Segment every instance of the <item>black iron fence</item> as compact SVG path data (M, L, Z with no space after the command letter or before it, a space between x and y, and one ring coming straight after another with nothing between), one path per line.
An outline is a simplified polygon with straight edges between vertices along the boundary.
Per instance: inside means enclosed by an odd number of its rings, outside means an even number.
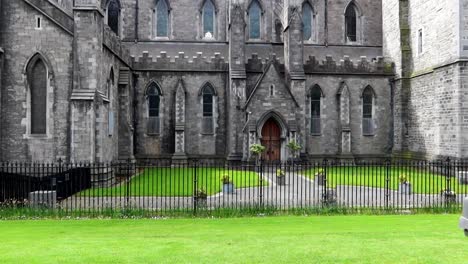
M194 212L222 208L272 208L280 210L327 207L363 208L376 210L389 209L407 210L421 208L437 208L442 207L461 208L463 198L468 195L468 163L457 161L424 161L340 162L323 160L315 163L269 163L263 162L244 164L207 163L191 161L186 164L172 164L167 162L149 163L144 164L131 162L100 164L70 164L61 162L46 164L0 163L0 205L7 206L14 201L15 206L34 207L50 207L68 211L81 210L97 211L133 208L157 212L175 210Z

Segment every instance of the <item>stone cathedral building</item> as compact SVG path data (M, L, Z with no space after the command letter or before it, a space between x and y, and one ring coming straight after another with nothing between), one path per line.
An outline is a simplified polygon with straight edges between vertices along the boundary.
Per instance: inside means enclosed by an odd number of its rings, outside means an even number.
M192 158L244 161L249 159L249 146L258 142L268 147L264 157L268 160L286 160L291 156L285 144L294 140L302 146L300 157L306 160L321 158L362 159L393 156L436 158L448 156L462 159L468 156L468 100L467 48L468 0L115 0L0 0L0 160L41 161L57 160L102 162L129 159L161 159L182 162Z

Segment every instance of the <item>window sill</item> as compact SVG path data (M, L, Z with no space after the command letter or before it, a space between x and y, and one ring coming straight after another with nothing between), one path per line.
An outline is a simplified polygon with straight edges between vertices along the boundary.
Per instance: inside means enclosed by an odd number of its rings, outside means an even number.
M146 133L147 136L152 137L160 137L160 133Z
M319 137L323 135L320 133L311 133L310 135L314 137Z
M27 134L27 138L34 139L47 139L50 137L46 134Z
M373 137L376 135L374 134L362 134L362 136L367 137Z

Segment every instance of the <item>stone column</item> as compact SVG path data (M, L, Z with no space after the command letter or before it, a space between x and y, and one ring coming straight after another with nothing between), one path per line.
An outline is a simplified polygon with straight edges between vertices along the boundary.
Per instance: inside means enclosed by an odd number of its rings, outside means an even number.
M245 58L245 29L244 12L242 4L236 3L231 5L230 19L230 23L229 61L230 69L228 98L227 102L228 106L227 139L227 149L228 155L227 160L230 162L241 162L243 155L243 137L242 132L245 122L243 115L242 106L245 102L246 98L246 81Z
M340 152L342 156L347 157L352 156L351 147L351 139L350 116L350 93L347 86L343 81L337 95L339 102L339 107L340 125L341 129L340 148Z
M129 159L134 161L133 145L134 147L133 136L134 130L133 126L132 113L132 100L133 102L132 93L132 75L129 68L121 67L119 72L118 93L118 98L119 102L118 111L118 156L119 160L126 161Z
M284 4L285 15L288 19L284 21L290 24L284 25L286 29L284 33L284 54L285 62L286 80L289 84L292 93L297 100L299 106L296 110L297 129L295 137L299 138L297 142L302 146L300 154L301 158L306 159L307 155L305 146L307 146L307 131L306 108L307 110L306 104L307 98L306 94L304 66L303 59L303 43L302 22L301 15L302 11L300 6L290 6L289 1L285 1Z
M172 162L178 164L187 164L187 159L185 147L185 128L186 92L184 84L182 79L180 79L177 84L175 100L175 122L176 120L175 129L175 152L172 158Z
M73 50L74 54L73 77L74 80L71 98L71 127L70 131L71 157L71 162L87 161L92 162L96 162L96 95L100 82L100 71L99 64L101 61L101 48L103 44L103 22L104 14L101 8L99 1L93 0L75 0L74 11L74 22L75 20Z

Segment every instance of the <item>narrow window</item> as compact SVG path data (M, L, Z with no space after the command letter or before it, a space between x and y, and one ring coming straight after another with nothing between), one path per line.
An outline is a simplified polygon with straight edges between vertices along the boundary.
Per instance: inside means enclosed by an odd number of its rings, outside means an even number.
M306 2L303 6L302 14L303 22L303 36L304 40L312 40L313 34L313 12L312 8L309 3Z
M253 0L249 8L249 38L252 39L260 39L261 21L261 16L262 11L260 5L257 0Z
M321 133L321 100L322 94L321 90L319 86L314 86L311 91L311 134L316 135L320 135Z
M422 29L419 29L418 34L418 54L422 54L423 52L423 34Z
M168 36L168 32L169 10L167 4L165 0L159 0L156 5L156 34L157 37L166 37Z
M40 16L36 16L36 29L42 29L42 20Z
M208 84L203 88L202 93L203 114L202 127L202 133L206 134L210 134L214 133L213 114L214 110L213 105L214 107L214 90L212 86Z
M154 83L153 82L148 89L146 94L148 103L148 122L147 133L150 134L159 134L160 132L160 97L161 95L159 87Z
M207 0L204 4L202 12L203 22L203 34L204 38L209 39L210 39L214 38L215 22L215 8L213 3L211 0Z
M372 135L374 134L373 113L373 93L372 88L368 87L364 90L362 97L363 97L363 111L362 109L363 117L363 124L362 122L363 135Z
M274 90L275 86L273 85L271 85L270 88L270 97L273 97L274 96L274 92L275 88Z
M46 134L47 106L47 69L45 63L39 58L33 59L28 67L27 76L28 81L30 90L30 100L31 134Z
M357 16L355 4L351 3L346 10L345 15L345 21L346 41L349 42L356 42L357 40Z
M119 26L120 8L119 3L115 0L111 0L108 4L107 11L107 23L108 25L115 34L119 35Z

